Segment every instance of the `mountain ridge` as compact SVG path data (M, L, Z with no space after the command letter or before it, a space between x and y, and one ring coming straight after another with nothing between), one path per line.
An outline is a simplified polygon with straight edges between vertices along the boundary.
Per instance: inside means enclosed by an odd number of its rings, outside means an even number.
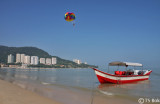
M78 64L74 62L69 60L63 59L57 56L53 56L49 54L47 54L49 53L39 48L30 46L20 47L11 47L0 45L0 63L7 63L7 57L10 53L11 54L15 57L17 53L23 54L31 56L38 56L40 58L49 58L53 57L57 58L57 65L65 65L67 67L72 67L70 68L79 67L96 67L93 65L82 64L78 65ZM15 63L15 59L14 57L14 61Z

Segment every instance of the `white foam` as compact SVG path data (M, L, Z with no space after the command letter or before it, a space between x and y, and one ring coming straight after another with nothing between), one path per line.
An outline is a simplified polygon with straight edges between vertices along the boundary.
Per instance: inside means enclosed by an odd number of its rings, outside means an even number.
M49 85L51 83L41 82L41 84L45 85Z
M106 95L112 96L114 94L106 91L99 90L100 92Z

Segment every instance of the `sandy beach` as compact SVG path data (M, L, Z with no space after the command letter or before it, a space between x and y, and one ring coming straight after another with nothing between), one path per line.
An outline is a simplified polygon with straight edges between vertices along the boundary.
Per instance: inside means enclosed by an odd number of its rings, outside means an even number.
M55 92L57 94L53 94L55 99L57 99L57 101L52 100L54 99L50 99L51 97L40 96L42 95L40 94L38 94L29 90L27 90L9 82L2 80L0 80L0 104L76 104L90 104L91 102L91 96L88 91L82 91L78 92L76 91L74 92L69 89L57 88L51 93ZM122 104L127 103L134 104L136 104L127 100L121 99L116 99L116 101L114 97L107 97L107 98L103 95L99 94L101 93L96 92L94 95L92 104L118 104L116 103ZM63 98L63 100L61 99L60 101L60 98ZM68 96L66 94L67 92ZM63 103L60 103L61 101ZM59 100L60 102L58 102ZM43 89L42 90L43 92Z
M35 93L24 89L20 87L5 81L1 80L0 81L0 104L61 104L53 100L39 95Z

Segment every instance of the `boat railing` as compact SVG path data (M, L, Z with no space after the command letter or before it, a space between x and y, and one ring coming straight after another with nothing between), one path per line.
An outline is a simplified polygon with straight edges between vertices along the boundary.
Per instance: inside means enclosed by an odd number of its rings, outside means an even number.
M114 74L119 76L123 75L127 75L125 76L130 75L144 75L150 72L150 70L128 70L126 71L114 71Z
M134 75L134 72L126 71L115 71L115 75Z

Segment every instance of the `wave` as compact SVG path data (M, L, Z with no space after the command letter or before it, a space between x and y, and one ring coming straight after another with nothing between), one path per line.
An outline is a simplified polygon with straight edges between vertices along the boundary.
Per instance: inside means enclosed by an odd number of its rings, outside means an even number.
M51 83L43 82L41 82L41 84L46 85L51 85Z
M104 94L109 96L113 96L115 94L105 91L99 90L100 92Z

